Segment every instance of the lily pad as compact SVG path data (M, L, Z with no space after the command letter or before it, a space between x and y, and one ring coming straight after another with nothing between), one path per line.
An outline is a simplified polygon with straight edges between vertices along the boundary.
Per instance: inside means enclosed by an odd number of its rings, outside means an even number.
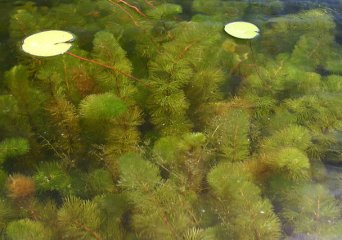
M72 46L71 42L76 38L72 33L64 31L56 30L48 30L50 31L45 31L34 34L24 39L22 47L23 51L32 55L46 57L59 55L64 53L68 51Z
M238 21L240 22L232 22L225 25L225 31L232 36L241 39L252 39L259 35L260 30L256 25L252 24L253 23Z

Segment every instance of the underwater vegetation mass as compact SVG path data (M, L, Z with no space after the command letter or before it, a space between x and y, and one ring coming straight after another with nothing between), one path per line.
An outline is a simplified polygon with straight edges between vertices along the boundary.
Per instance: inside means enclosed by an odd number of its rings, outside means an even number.
M257 1L201 0L71 0L70 1L0 2L0 11L3 21L0 32L0 60L0 239L9 240L283 240L337 240L342 238L342 172L338 171L342 161L342 53L335 10L342 12L342 2L337 3L336 10L318 4L286 14L286 1L274 0ZM49 30L67 31L62 40L52 33L54 41L44 46L31 42L29 36ZM242 39L237 38L241 32L230 29L237 22L249 22L254 24ZM34 54L37 49L47 52ZM238 24L240 30L246 25Z

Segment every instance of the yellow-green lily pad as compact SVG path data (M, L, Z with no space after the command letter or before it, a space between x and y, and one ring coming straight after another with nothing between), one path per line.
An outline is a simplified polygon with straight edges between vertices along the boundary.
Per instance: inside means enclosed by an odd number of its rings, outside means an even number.
M232 36L237 38L244 39L252 39L259 35L260 29L255 25L251 23L247 22L237 21L239 22L232 22L225 25L225 31Z
M66 52L70 49L72 45L70 42L74 40L75 36L71 33L66 31L54 30L48 30L50 31L45 31L34 34L24 39L22 47L23 51L32 55L37 56L45 57L54 56L62 54Z

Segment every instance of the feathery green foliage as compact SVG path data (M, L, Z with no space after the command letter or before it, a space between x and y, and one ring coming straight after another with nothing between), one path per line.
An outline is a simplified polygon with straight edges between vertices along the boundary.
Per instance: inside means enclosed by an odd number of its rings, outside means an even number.
M139 155L133 154L126 154L120 158L119 163L120 161L120 186L121 186L129 190L135 190L139 192L144 191L152 191L157 184L161 181L158 168L152 164L142 159Z
M209 172L208 179L209 184L212 188L215 195L215 205L213 206L220 221L221 228L220 232L221 238L238 239L277 239L280 235L280 227L279 220L273 211L271 203L266 199L262 199L260 189L255 185L241 163L222 163L215 167Z
M42 163L38 166L36 174L34 176L34 180L36 184L38 192L39 191L57 191L64 195L68 195L68 194L72 193L71 182L70 176L62 169L61 165L55 162L45 162L43 163Z
M125 230L124 226L125 220L126 215L129 210L130 206L125 195L123 194L105 194L103 195L98 195L94 200L99 207L101 212L101 227L102 235L104 239L125 239Z
M63 235L68 239L76 239L74 238L83 239L102 239L98 231L100 227L101 221L99 208L97 207L96 203L84 200L79 199L74 197L70 197L65 200L65 204L63 206L58 212L58 221L62 231L66 234Z
M125 103L113 93L108 92L106 93L89 95L80 102L79 108L80 116L83 121L83 129L89 133L87 134L94 136L93 139L103 142L103 138L107 135L110 128L111 127L110 120L120 116L122 114L128 109Z
M102 169L96 169L90 173L86 179L88 180L87 187L89 192L95 195L98 195L113 192L114 190L114 186L112 178L110 172L106 170Z
M285 223L291 227L292 231L296 234L303 234L317 238L339 239L341 233L337 230L341 225L340 212L340 208L338 203L325 187L318 184L303 184L292 189L284 193L284 196L282 200L283 208L280 215L285 219Z
M61 98L55 101L48 105L47 109L51 117L51 124L55 127L54 131L55 141L53 144L56 151L60 152L65 165L73 165L77 159L77 155L81 150L82 146L81 139L81 131L79 117L73 104L66 100Z
M47 240L51 239L51 235L47 229L45 229L42 223L33 221L28 219L22 219L20 220L11 222L8 227L7 226L6 232L9 238L9 239L14 240L18 239L29 240Z
M168 240L339 239L341 235L340 193L334 190L339 186L340 173L331 174L331 167L325 168L328 163L340 164L342 122L340 25L338 15L342 7L324 8L328 3L305 4L294 7L292 2L276 0L243 1L223 0L95 0L47 0L31 2L0 3L0 12L9 17L0 28L1 47L0 90L0 239L24 239ZM22 39L45 29L60 29L76 34L71 48L64 54L46 58L24 54L21 49ZM224 25L233 21L250 21L260 28L260 36L252 40L235 39L224 32Z
M206 139L205 135L201 133L192 133L183 135L182 138L174 137L168 137L160 138L155 144L153 150L153 154L156 162L167 175L182 186L196 192L202 190L205 174L208 168L209 162L207 150L205 149Z
M283 174L292 179L297 179L308 178L310 165L309 160L305 153L304 153L298 149L289 147L287 148L283 148L277 149L273 155L265 157L264 162L271 167L272 171L277 171L277 174Z
M13 212L11 208L9 203L5 200L4 199L0 199L0 231L3 231L6 227L6 226L13 216Z
M150 17L157 20L166 19L173 17L176 15L181 13L182 11L182 7L179 5L175 4L165 3L166 4L162 4L157 7L153 9L148 11L147 14Z
M6 139L0 143L0 163L3 163L3 161L10 157L16 157L25 154L29 151L29 144L27 140L28 139L20 138L10 138Z
M305 128L298 125L292 125L274 133L271 137L267 138L263 144L262 148L266 151L276 151L280 149L278 148L285 147L292 147L297 148L303 151L307 150L308 148L311 144L311 137L309 131Z
M187 228L192 227L194 223L191 214L192 211L190 203L183 194L176 189L174 184L170 181L162 182L159 174L159 170L153 165L137 156L132 155L128 155L120 159L120 167L121 173L120 184L127 192L128 198L134 206L134 212L132 218L132 225L142 239L182 239L182 235L186 233Z
M219 152L224 160L235 162L236 161L242 161L246 160L249 154L249 142L250 140L248 135L249 133L249 116L245 111L241 110L231 110L233 111L228 111L221 116L215 117L210 124L210 129L208 134L210 135L214 142L216 149L219 149Z
M85 98L80 104L80 114L83 118L94 121L104 119L102 120L107 120L116 117L125 112L126 108L125 104L117 97L113 94L109 93L105 93L103 94L91 95Z
M328 92L342 93L342 81L341 76L337 75L329 75L326 79L326 80L325 84Z

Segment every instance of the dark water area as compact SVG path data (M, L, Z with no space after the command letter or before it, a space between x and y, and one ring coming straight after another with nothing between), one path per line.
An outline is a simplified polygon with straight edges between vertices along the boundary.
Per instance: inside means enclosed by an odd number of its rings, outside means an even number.
M0 240L226 240L342 240L342 0L309 1L283 0L61 0L14 1L0 0ZM73 37L51 44L49 38L30 43L38 53L24 51L24 40L32 34L51 29L67 31ZM253 37L241 38L224 30L226 23L244 21L255 24L261 31ZM71 45L66 51L47 57L37 50L64 45Z

